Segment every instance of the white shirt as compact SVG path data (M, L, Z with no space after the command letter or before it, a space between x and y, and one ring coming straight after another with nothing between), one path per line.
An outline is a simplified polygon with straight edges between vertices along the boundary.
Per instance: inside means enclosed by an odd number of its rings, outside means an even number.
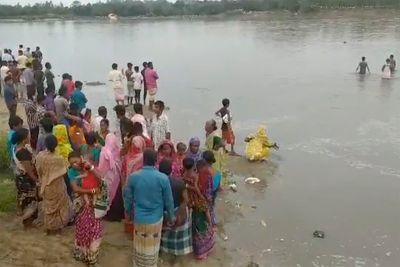
M141 124L143 128L143 134L146 138L150 138L149 137L147 129L147 124L146 120L144 116L140 114L135 114L131 119L131 120L133 123L137 122Z
M100 132L100 124L103 119L103 117L99 115L97 115L93 120L92 118L91 125L92 127L94 132Z
M113 89L122 88L123 86L122 82L124 78L124 76L121 71L117 70L111 70L109 74L109 81L111 81Z
M134 82L134 89L137 90L142 90L143 81L143 77L141 73L139 71L138 73L134 72L132 75L132 78Z
M9 72L9 68L6 66L2 66L0 69L0 77L3 82L5 78L6 77L8 72Z
M17 59L18 64L18 68L25 68L26 66L26 62L27 64L28 58L24 55L20 55L22 56L18 56Z
M161 144L166 138L166 134L170 132L169 125L168 117L163 113L158 119L156 114L154 114L151 126L152 139L155 146L155 149L158 149Z
M8 54L9 53L4 53L2 56L2 61L7 61L5 62L13 61L13 59L12 55Z

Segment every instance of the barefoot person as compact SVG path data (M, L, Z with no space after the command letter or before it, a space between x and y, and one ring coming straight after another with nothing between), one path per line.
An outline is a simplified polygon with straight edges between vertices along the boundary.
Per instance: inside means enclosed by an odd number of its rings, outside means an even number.
M89 174L96 179L99 184L101 180L100 175L95 169L94 166L82 160L79 152L71 152L69 156L69 162L71 166L68 171L68 176L70 184L75 194L74 207L76 213L75 224L75 241L74 258L90 266L96 264L98 256L103 233L102 219L95 217L95 212L93 202L94 195L98 195L99 189L84 189L83 186Z
M366 74L366 71L367 69L369 74L370 72L370 70L367 62L366 61L366 57L362 57L362 61L359 64L356 70L356 73L363 75Z
M171 161L164 159L159 163L159 171L168 176L173 196L176 220L175 225L171 226L166 223L163 224L161 243L161 251L177 256L187 255L192 252L192 227L191 212L188 207L188 203L189 201L186 186L180 177L171 177L172 167Z
M107 215L105 216L105 220L110 221L121 221L124 216L124 212L122 195L121 176L121 167L120 149L117 138L114 134L110 133L105 137L105 146L101 149L100 158L98 169L100 172L104 174L105 180L107 182L110 205L107 211Z
M157 73L154 69L153 64L152 62L148 62L148 66L145 71L145 79L148 95L149 93L149 109L152 110L153 108L154 101L156 100L156 96L158 89L157 85L157 81L159 78L158 74Z
M232 145L231 146L231 155L237 155L235 152L234 148L235 142L235 136L232 129L232 116L229 109L230 104L230 100L226 98L222 100L222 103L223 107L215 113L216 115L221 117L222 121L222 125L221 127L222 133L222 137L226 144Z
M201 160L197 162L198 178L198 189L200 193L200 198L193 205L193 212L192 216L193 224L193 251L197 259L202 260L206 259L210 253L214 246L215 242L215 235L213 227L211 215L212 210L212 191L213 187L212 174L208 165L205 160ZM205 200L206 206L204 206L203 200Z
M111 86L114 92L115 102L116 100L117 105L124 105L125 94L124 92L123 85L123 81L124 77L123 70L121 71L118 70L118 65L115 63L112 64L112 69L109 74L109 81L111 82Z
M135 95L135 104L140 103L140 97L143 86L143 77L141 73L139 71L139 66L135 66L134 68L133 79L133 83L134 83L133 87Z
M72 206L68 195L64 177L67 171L64 159L55 153L55 149L57 145L57 138L53 135L48 135L45 140L45 144L46 150L39 153L36 158L36 168L40 182L39 195L43 198L42 207L44 218L44 225L48 234L59 233L61 229L67 225L71 218L71 211Z
M168 177L155 169L155 165L157 157L156 152L152 150L145 150L143 158L144 166L142 170L131 175L128 180L125 190L124 199L125 207L127 214L131 214L134 210L134 218L132 218L134 222L133 266L146 267L156 267L158 262L158 256L160 247L161 233L163 222L164 210L166 210L167 218L172 226L175 222L175 217L173 197Z

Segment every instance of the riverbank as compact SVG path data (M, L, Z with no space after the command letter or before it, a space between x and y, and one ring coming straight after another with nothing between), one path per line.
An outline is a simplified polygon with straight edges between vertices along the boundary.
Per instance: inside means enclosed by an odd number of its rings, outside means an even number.
M391 13L397 13L400 7L400 1L398 5L360 6L342 6L328 5L310 6L306 8L284 9L274 9L262 10L252 9L248 10L241 8L228 10L224 10L219 12L214 12L210 14L176 14L166 15L149 13L151 14L129 15L119 15L119 22L136 20L140 21L145 20L158 20L162 21L167 20L172 20L217 19L225 19L229 18L242 19L263 18L281 16L301 16L323 18L331 13L340 14L344 16L349 16L355 14L359 14L363 16L376 15L376 11L383 11ZM109 21L106 13L99 15L62 14L41 12L40 14L32 14L28 13L11 15L9 14L1 14L0 10L0 22L21 21L63 21L74 20L78 21L82 20L105 21L103 20Z
M28 266L32 267L51 266L64 266L83 266L75 261L71 255L74 231L73 227L66 227L60 236L46 236L44 231L41 227L24 230L15 210L15 186L12 175L6 170L2 170L0 174L0 226L0 266ZM208 260L199 262L191 255L184 257L173 257L162 253L159 265L160 267L179 266L245 266L253 260L252 255L248 254L243 258L240 263L235 262L235 257L240 239L231 237L228 229L234 229L240 226L243 208L248 212L257 213L257 207L251 204L251 197L232 192L226 186L217 201L217 214L219 222L216 247ZM117 266L126 267L131 266L131 254L132 242L124 232L122 223L110 223L106 222L104 238L99 259L99 267ZM251 176L263 177L261 183L252 187L261 190L267 186L266 175L275 173L277 166L273 164L258 163L251 164L241 157L228 157L227 166L229 173L229 180L237 183L240 192L245 185L244 178ZM0 130L3 134L8 130L7 123L8 114L2 98L0 101ZM25 114L22 105L18 105L17 113L23 118L26 124ZM249 223L245 221L245 225Z

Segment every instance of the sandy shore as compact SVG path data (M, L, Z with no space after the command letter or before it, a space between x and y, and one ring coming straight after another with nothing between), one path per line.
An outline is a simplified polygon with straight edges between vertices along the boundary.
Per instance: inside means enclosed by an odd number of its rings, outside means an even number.
M18 217L14 214L1 214L0 219L0 266L30 266L34 267L51 266L84 266L74 260L71 253L73 245L73 227L66 228L60 236L46 236L43 229L39 228L24 230ZM226 187L217 200L217 212L219 223L216 246L211 256L205 261L200 262L195 260L192 255L184 257L173 257L169 255L161 255L159 266L246 266L251 260L250 256L245 258L241 256L241 261L234 260L238 257L236 243L240 242L240 239L236 240L234 238L226 240L228 235L226 228L236 229L235 225L240 225L241 211L239 205L244 205L240 199L240 188L243 182L242 177L258 175L262 176L266 170L273 172L276 167L265 164L249 164L243 157L228 158L227 167L231 171L230 179L238 183L239 191L234 193ZM98 266L131 266L131 255L132 243L129 238L123 231L123 223L105 223L105 233L101 248ZM0 99L0 121L2 130L7 130L8 113L5 107L3 99ZM19 105L18 114L25 119L23 107ZM264 180L258 185L261 189L267 186Z

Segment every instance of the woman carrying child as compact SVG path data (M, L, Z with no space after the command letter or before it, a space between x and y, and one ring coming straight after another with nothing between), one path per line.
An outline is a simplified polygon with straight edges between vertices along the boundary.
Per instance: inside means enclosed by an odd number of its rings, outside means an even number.
M68 177L72 188L75 194L74 203L74 209L76 213L75 222L75 241L74 258L87 264L90 266L96 264L103 233L102 219L95 216L95 203L97 196L108 192L100 191L99 189L101 182L100 174L95 170L94 166L82 160L82 158L79 152L70 152L69 159L70 167L68 170Z

